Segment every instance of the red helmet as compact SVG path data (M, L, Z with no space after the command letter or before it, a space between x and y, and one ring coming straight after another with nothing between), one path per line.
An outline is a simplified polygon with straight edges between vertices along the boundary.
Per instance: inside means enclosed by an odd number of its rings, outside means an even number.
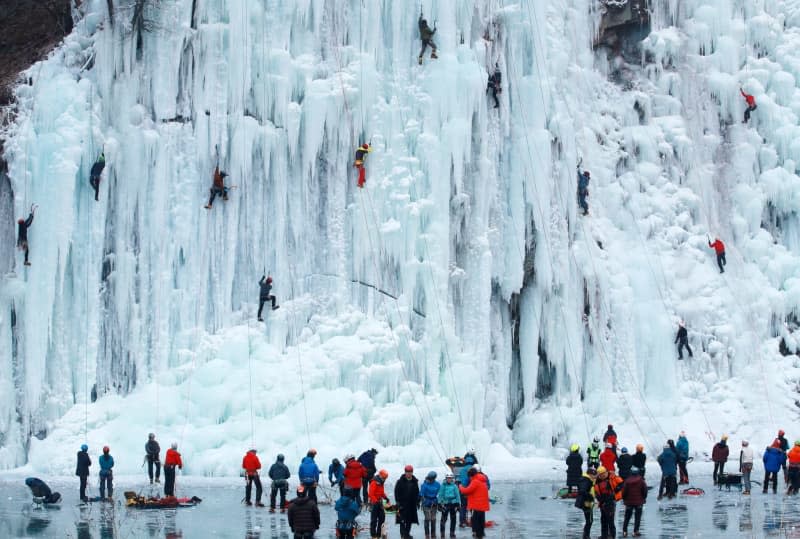
M105 453L109 453L110 450L109 446L104 446L102 450L104 454Z
M785 433L783 429L780 429L778 432L778 436L782 436L786 434Z
M17 222L19 223L17 224L24 224L25 220L23 218L19 218Z
M588 178L590 177L590 172L588 171L584 171L584 175Z
M272 281L273 281L271 276L269 276L268 278L267 276L266 282L268 283L272 283Z
M363 143L361 147L366 150L369 149L369 144L365 142L366 143Z
M405 472L413 472L414 469L412 465L406 465L404 469Z

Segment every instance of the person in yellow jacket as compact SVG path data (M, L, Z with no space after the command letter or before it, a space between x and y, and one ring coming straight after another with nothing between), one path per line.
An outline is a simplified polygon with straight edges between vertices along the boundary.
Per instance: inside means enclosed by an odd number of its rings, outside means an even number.
M354 166L359 170L358 185L359 188L363 188L366 180L364 164L364 160L367 154L371 153L372 149L370 145L365 142L360 146L356 149L355 156Z

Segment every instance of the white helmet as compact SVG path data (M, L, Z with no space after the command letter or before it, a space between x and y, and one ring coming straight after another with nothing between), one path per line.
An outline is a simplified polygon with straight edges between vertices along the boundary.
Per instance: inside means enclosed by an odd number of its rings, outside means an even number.
M351 460L355 459L355 458L353 454L346 454L344 457L345 462L347 462Z
M481 472L482 470L480 465L478 464L474 464L472 468L475 469L476 472Z

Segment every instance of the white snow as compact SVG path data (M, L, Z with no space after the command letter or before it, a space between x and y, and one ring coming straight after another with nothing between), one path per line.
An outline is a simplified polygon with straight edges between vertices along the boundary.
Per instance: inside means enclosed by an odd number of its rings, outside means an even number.
M191 475L235 475L240 455L253 443L267 456L281 451L294 463L311 445L319 450L321 467L333 457L377 446L382 462L432 466L472 445L498 471L559 457L572 442L585 443L613 422L624 446L644 442L654 456L666 438L686 430L694 453L708 452L721 433L765 445L796 418L797 357L778 354L780 337L794 351L800 298L799 229L800 6L797 1L653 0L653 31L644 41L641 67L590 49L600 15L590 0L423 1L425 16L438 24L439 59L418 64L417 9L401 2L236 0L177 1L147 8L139 47L127 5L119 2L111 24L106 1L85 1L74 31L49 58L31 67L17 90L17 112L4 137L16 219L34 202L40 206L30 233L32 267L23 269L20 256L0 287L0 464L68 475L79 443L112 446L121 473L136 473L147 431L179 444ZM280 309L255 322L259 277L271 272ZM215 164L230 174L231 199L203 210ZM578 159L591 174L589 217L577 215L575 168ZM362 141L371 141L365 190L357 190L352 154ZM673 342L678 320L686 320L695 357L678 363ZM107 158L98 204L92 200L87 173L102 148ZM498 112L485 92L487 73L497 62L505 77ZM719 236L727 245L727 271L720 276L706 236ZM756 96L758 108L745 126L739 86ZM609 82L614 73L625 73L627 84Z

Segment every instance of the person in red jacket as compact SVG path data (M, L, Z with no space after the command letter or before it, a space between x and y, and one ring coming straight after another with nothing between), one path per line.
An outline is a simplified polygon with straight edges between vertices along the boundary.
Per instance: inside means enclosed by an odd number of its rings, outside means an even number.
M252 505L251 500L252 484L255 483L256 487L256 507L262 507L266 506L261 502L262 492L262 486L258 472L261 468L261 464L257 454L257 449L250 449L243 458L242 467L245 472L246 484L245 503L248 507Z
M725 248L724 244L719 238L715 237L713 244L709 239L708 243L709 247L714 249L716 254L717 260L718 265L720 270L720 273L724 273L724 266L726 265Z
M355 154L354 167L358 169L359 176L358 177L358 187L363 188L366 180L364 164L364 161L368 153L371 153L372 149L369 144L365 142L361 146L357 148Z
M599 458L602 466L605 467L608 471L612 472L616 471L615 465L617 458L616 454L614 451L613 445L609 441L606 445L604 450L601 454Z
M177 450L177 443L173 442L170 449L167 450L164 463L164 473L165 477L164 492L165 496L175 496L175 467L182 469L182 462L181 455Z
M385 511L383 505L384 500L388 503L389 500L385 493L384 483L388 477L388 472L382 468L369 484L368 493L368 500L371 507L370 526L370 538L377 538L381 536L381 530L385 520Z
M363 478L368 474L364 466L351 454L345 455L344 484L345 488L349 488L355 491L354 497L359 504L361 504L360 493Z
M746 93L740 88L741 95L746 99L747 107L744 113L744 118L743 123L747 123L750 118L751 112L755 111L757 108L756 102L754 96Z
M485 513L490 510L489 494L486 476L472 467L467 474L470 480L467 487L459 486L459 490L467 499L467 510L472 511L471 524L474 537L481 538L485 536Z
M216 196L221 195L224 201L228 201L228 194L229 188L224 185L224 178L227 177L227 173L219 171L219 165L214 170L212 187L210 189L210 195L208 203L205 207L205 209L211 209L214 200Z

